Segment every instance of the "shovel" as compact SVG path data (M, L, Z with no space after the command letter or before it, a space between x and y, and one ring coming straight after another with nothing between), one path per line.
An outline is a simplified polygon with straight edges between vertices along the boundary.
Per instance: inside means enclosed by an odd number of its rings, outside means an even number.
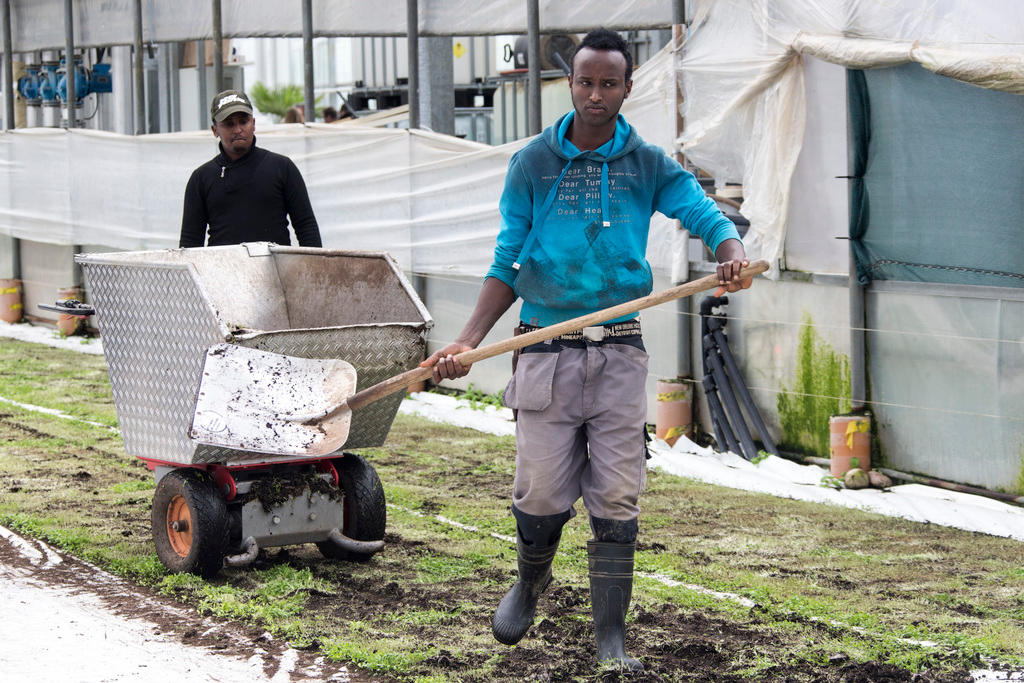
M350 364L342 360L318 360L297 358L229 344L216 344L207 351L204 368L190 433L195 441L207 445L262 453L303 456L322 456L337 451L347 440L352 412L431 376L432 367L417 367L356 393L356 371ZM456 358L464 366L670 301L715 288L719 285L717 274L712 274L678 286L605 309L461 353ZM769 266L766 260L756 260L740 272L741 279L765 272Z

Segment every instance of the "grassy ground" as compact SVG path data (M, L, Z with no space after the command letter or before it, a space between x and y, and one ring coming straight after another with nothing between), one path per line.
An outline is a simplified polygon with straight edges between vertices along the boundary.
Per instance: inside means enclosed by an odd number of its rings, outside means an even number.
M594 670L584 545L589 535L584 513L569 522L555 566L556 582L540 601L537 624L519 646L498 645L489 634L490 613L514 577L514 525L508 512L514 441L399 416L384 447L361 451L381 475L389 505L387 548L365 564L330 562L311 545L269 550L249 569L226 569L214 580L168 575L154 554L148 525L153 478L141 463L125 453L118 435L102 425L117 425L102 358L8 340L0 342L0 397L57 410L82 419L71 421L0 402L0 524L14 527L210 613L244 621L279 633L297 647L314 648L388 678L405 681L616 680L618 674ZM712 486L652 471L642 503L641 535L628 646L648 668L634 680L957 681L982 664L1024 665L1024 544L1011 540Z

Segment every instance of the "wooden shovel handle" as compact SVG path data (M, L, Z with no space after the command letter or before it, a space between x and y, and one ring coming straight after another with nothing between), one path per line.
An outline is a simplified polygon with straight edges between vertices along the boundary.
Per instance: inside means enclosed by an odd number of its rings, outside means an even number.
M463 352L454 357L463 365L467 365L550 339L673 300L693 295L719 286L717 273L703 277L662 291L589 314ZM355 410L431 376L433 371L432 367L417 367L356 393L339 409L331 413L346 409ZM767 271L770 265L764 260L755 260L740 272L740 278L744 279Z

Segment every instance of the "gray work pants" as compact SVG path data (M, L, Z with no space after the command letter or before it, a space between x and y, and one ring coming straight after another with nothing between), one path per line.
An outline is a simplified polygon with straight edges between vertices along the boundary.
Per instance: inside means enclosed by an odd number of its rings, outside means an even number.
M505 405L518 410L516 470L513 497L515 507L530 515L552 515L567 511L581 496L590 515L611 520L630 520L638 517L637 499L646 482L645 443L647 353L642 349L609 339L600 344L588 343L583 348L563 347L558 343L533 345L524 350L504 394Z

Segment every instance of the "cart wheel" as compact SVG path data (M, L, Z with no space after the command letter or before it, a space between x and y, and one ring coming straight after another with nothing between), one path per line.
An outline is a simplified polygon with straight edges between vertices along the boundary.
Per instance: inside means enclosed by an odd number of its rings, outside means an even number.
M332 460L339 474L339 484L344 493L344 519L342 533L355 540L370 541L383 539L386 526L386 508L384 492L381 482L374 468L360 456L348 452L341 458ZM372 553L359 553L343 550L330 541L317 542L318 549L326 558L355 561L364 561L372 558Z
M209 579L221 569L229 540L229 528L226 502L217 491L212 477L206 472L190 468L181 468L168 473L158 483L152 505L152 533L158 557L168 569L175 573L194 573Z

